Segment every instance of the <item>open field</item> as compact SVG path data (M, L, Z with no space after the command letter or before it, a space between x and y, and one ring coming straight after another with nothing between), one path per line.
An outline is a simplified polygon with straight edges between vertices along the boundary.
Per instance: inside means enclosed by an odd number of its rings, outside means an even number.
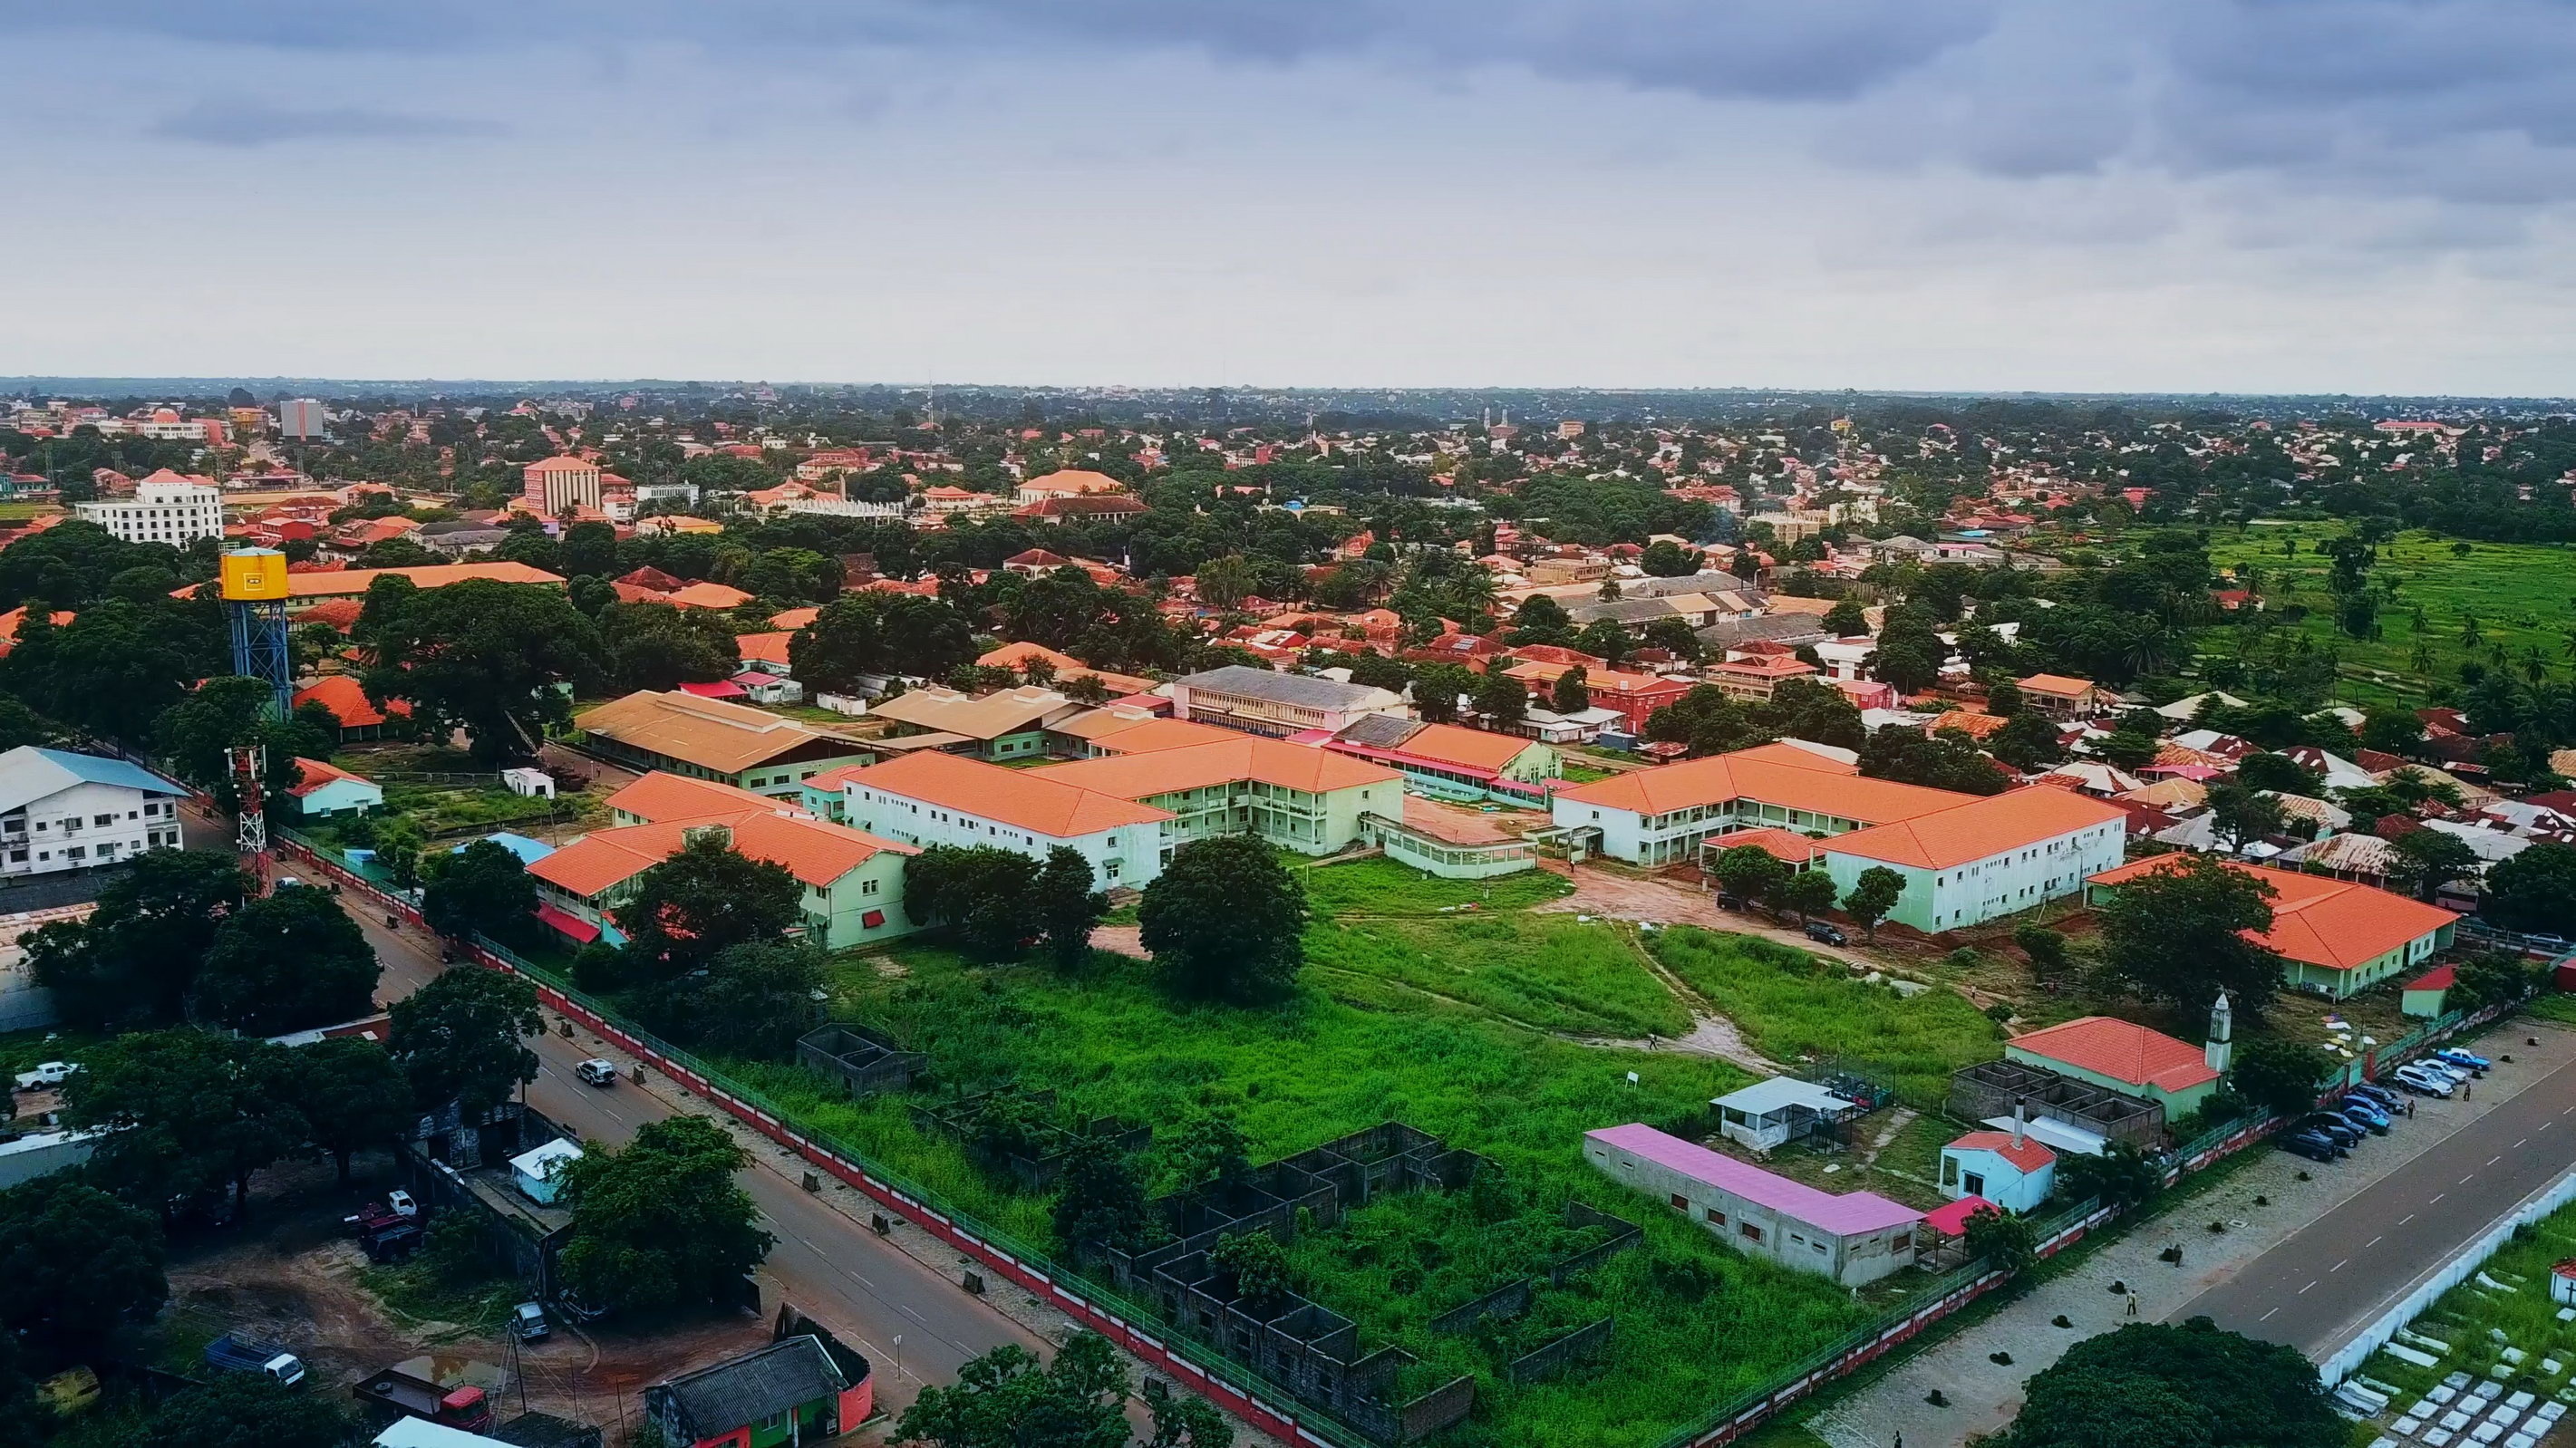
M1605 1124L1704 1120L1706 1100L1748 1079L1728 1063L1678 1051L1639 1052L1555 1039L1550 1033L1627 1036L1687 1029L1688 1011L1620 927L1508 910L1438 913L1457 887L1371 860L1309 871L1318 910L1304 985L1292 1000L1264 1009L1177 1005L1157 989L1147 963L1103 953L1071 980L1040 964L981 967L924 944L834 962L832 1015L876 1024L932 1059L936 1094L1007 1084L1057 1090L1060 1118L1113 1115L1153 1125L1160 1139L1205 1114L1231 1116L1263 1161L1387 1120L1403 1121L1494 1159L1498 1178L1457 1195L1380 1199L1337 1228L1305 1234L1291 1254L1300 1281L1320 1302L1361 1322L1368 1346L1390 1341L1423 1357L1406 1382L1420 1387L1464 1371L1479 1378L1479 1410L1453 1444L1649 1445L1868 1318L1894 1289L1853 1296L1821 1280L1746 1261L1661 1207L1602 1178L1580 1160L1580 1134ZM958 1145L915 1128L902 1098L838 1099L820 1079L791 1066L743 1064L738 1073L791 1112L995 1228L1052 1250L1049 1203L973 1166ZM1640 1223L1644 1246L1539 1297L1530 1317L1458 1336L1431 1332L1430 1319L1585 1244L1560 1216L1570 1198ZM1929 1059L1968 1050L1992 1055L1992 1026L1963 1000L1893 1003L1869 1041L1900 1042ZM1767 989L1736 988L1784 1041L1864 987L1746 958L1726 969L1779 976ZM1552 1382L1514 1387L1498 1369L1545 1338L1607 1315L1617 1319L1607 1360ZM1525 875L1499 883L1540 899L1555 891Z
M1907 998L1889 984L1854 980L1843 966L1771 942L1684 926L1653 933L1647 946L1666 967L1736 1023L1751 1044L1769 1058L1786 1063L1856 1057L1886 1077L1907 1105L1936 1110L1946 1094L1948 1076L1959 1067L2001 1054L2002 1030L1973 1004L1950 989L1927 989Z
M1572 881L1546 870L1530 870L1489 880L1447 880L1379 856L1317 866L1295 857L1289 860L1306 890L1310 906L1318 918L1356 915L1385 916L1431 915L1464 907L1500 911L1518 910L1572 893Z
M2529 650L2537 648L2555 673L2570 667L2570 633L2576 633L2576 553L2553 546L2471 542L2465 555L2455 555L2453 538L2412 529L2381 545L2373 582L2394 577L2399 591L2378 615L2384 635L2375 640L2351 639L2334 626L2329 560L2316 550L2322 542L2350 532L2343 522L2301 522L2213 531L2208 551L2221 571L2249 562L2260 568L2264 598L2273 612L2295 603L2307 607L2309 616L2289 627L2338 652L2342 662L2340 698L2348 703L2422 702L2426 680L2415 658L2419 642L2429 649L2438 676L2453 678L2460 660L2472 656L2459 639L2463 617L2475 617L2481 641L2474 655L2493 667L2496 645L2518 671ZM2203 629L2198 644L2205 654L2232 654L2236 627ZM2288 541L2296 541L2295 556L2282 552ZM2414 618L2418 606L2425 617L2420 629Z

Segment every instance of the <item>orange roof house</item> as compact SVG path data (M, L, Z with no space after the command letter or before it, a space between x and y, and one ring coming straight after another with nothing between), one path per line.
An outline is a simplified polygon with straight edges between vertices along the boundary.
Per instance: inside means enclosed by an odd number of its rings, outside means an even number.
M900 911L903 859L918 852L913 846L827 822L763 799L760 805L621 826L594 832L543 857L528 867L540 890L539 918L563 934L584 942L618 935L616 914L641 876L710 831L745 858L782 866L805 887L803 929L808 939L831 950L904 933L912 924Z
M368 698L358 679L347 674L324 675L292 696L292 705L299 709L309 703L318 704L330 712L338 725L342 742L379 737L390 723L409 719L412 710L406 700L390 699L380 708Z
M323 598L364 594L378 577L397 576L409 579L417 588L431 589L474 579L562 587L564 578L519 562L492 562L448 564L402 568L301 571L291 566L287 576L289 599ZM194 584L172 591L173 597L186 597L204 584Z
M1028 503L1051 497L1086 496L1121 492L1124 486L1119 480L1097 471L1080 469L1063 469L1022 482L1016 490L1017 502Z
M0 614L0 657L5 657L15 646L26 612L23 606ZM57 628L70 624L77 616L75 612L57 610L49 614L50 623Z
M2267 932L2248 932L2249 938L2281 955L2288 983L2340 999L2425 962L2451 943L2459 918L2454 912L2354 881L2223 861L2223 866L2260 880L2272 888L2273 925ZM2154 871L2174 868L2184 856L2165 854L2092 875L2088 883L2092 897L2099 901Z
M2006 1059L2072 1077L2125 1095L2158 1101L2165 1107L2168 1119L2186 1115L2204 1101L2220 1080L2221 1072L2210 1064L2204 1049L2136 1024L2110 1017L2088 1016L2025 1034L2005 1043Z

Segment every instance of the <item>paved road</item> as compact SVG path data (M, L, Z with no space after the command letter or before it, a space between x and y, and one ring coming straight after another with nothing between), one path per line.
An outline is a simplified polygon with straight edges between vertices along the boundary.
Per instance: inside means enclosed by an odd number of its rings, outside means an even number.
M2576 1060L2557 1066L2513 1097L2426 1150L2395 1173L2348 1199L2171 1313L2172 1320L2207 1314L2223 1327L2292 1346L2317 1359L2331 1353L2435 1266L2529 1196L2576 1166ZM2519 1042L2523 1033L2509 1029L2481 1044L2488 1055ZM2422 1102L2415 1130L2446 1104ZM2499 1064L2498 1077L2517 1067Z
M886 1243L790 1178L776 1162L758 1153L741 1178L777 1242L763 1268L765 1305L784 1297L859 1345L879 1368L879 1406L898 1412L925 1383L952 1382L964 1361L1007 1342L1044 1352L1049 1345L902 1250ZM600 1052L596 1044L551 1032L534 1044L542 1064L527 1098L535 1109L587 1139L623 1143L646 1121L680 1114L657 1095L623 1081L611 1088L589 1088L571 1075L576 1063ZM426 936L386 929L382 914L367 915L354 896L342 896L386 967L379 994L386 1001L407 994L443 968ZM898 1373L892 1338L902 1335Z
M777 1242L762 1270L765 1305L783 1297L858 1345L877 1367L877 1404L898 1413L925 1384L952 1382L964 1361L1007 1342L1051 1354L1051 1345L959 1288L954 1281L875 1235L793 1180L772 1160L757 1152L741 1178ZM587 1139L623 1143L644 1121L680 1114L658 1096L626 1082L605 1089L583 1086L570 1073L579 1061L603 1052L585 1038L550 1034L534 1044L542 1064L527 1098L537 1110ZM386 1003L406 995L443 969L431 939L420 932L392 930L354 894L340 897L379 955L384 971L377 996ZM231 836L228 821L187 807L188 842L200 848L222 849ZM898 1370L894 1336L902 1335Z

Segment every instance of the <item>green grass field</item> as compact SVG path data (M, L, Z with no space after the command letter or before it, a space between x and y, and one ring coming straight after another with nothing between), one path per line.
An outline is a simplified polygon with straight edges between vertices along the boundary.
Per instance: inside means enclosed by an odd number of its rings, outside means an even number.
M1306 889L1309 904L1318 918L1358 915L1389 916L1431 915L1468 906L1499 911L1517 910L1564 896L1573 890L1572 882L1561 875L1535 869L1483 881L1442 879L1379 856L1315 866L1292 857L1289 862Z
M1808 1059L1857 1058L1887 1075L1909 1105L1936 1109L1945 1097L1949 1075L1958 1068L2000 1054L2001 1029L1961 995L1939 988L1905 999L1890 986L1852 979L1841 967L1798 950L1748 937L1678 927L1654 933L1648 945L1658 960L1737 1024L1750 1044L1771 1060L1792 1064Z
M2397 579L2397 594L2379 613L2382 638L2353 639L2337 629L2328 581L2332 563L2316 550L2325 541L2350 532L2340 521L2251 525L2212 533L2209 552L2222 572L2249 561L2260 570L2263 595L2271 611L2299 603L2311 612L2293 628L2340 653L2343 701L2363 705L2387 702L2421 703L2427 682L2417 651L2421 644L2440 678L2455 678L2459 661L2473 656L2495 668L2494 648L2501 645L2507 665L2519 672L2529 650L2538 649L2554 674L2576 665L2569 641L2576 636L2576 553L2554 546L2471 542L2465 556L2455 554L2453 538L2413 529L2380 546L2373 580ZM2226 626L2203 630L2198 644L2205 654L2230 655L2238 629ZM2474 653L2462 644L2462 618L2475 617L2481 641ZM2425 617L2420 629L2414 618L2419 605ZM2291 540L2298 546L2295 555L2282 551Z
M1483 889L1432 880L1381 860L1330 865L1306 872L1319 917L1309 934L1310 966L1294 998L1264 1010L1174 1004L1141 961L1100 953L1088 973L1068 979L1039 964L981 967L924 943L886 950L908 969L892 979L855 957L835 962L832 1015L876 1024L932 1059L939 1093L1005 1084L1056 1089L1063 1117L1113 1115L1150 1123L1161 1135L1210 1112L1233 1117L1262 1161L1387 1120L1403 1121L1494 1159L1501 1178L1472 1193L1379 1200L1337 1228L1303 1235L1291 1259L1314 1298L1362 1323L1366 1346L1394 1342L1426 1360L1406 1377L1415 1388L1465 1371L1479 1378L1479 1411L1449 1444L1650 1445L1868 1319L1898 1288L1853 1297L1825 1281L1745 1260L1660 1206L1599 1176L1579 1156L1584 1131L1625 1121L1685 1121L1749 1077L1712 1057L1576 1045L1546 1032L1627 1036L1687 1030L1688 1016L1620 927L1510 909L1439 914ZM910 1122L903 1097L848 1101L802 1069L743 1064L737 1074L798 1117L992 1228L1052 1252L1048 1201L1010 1189ZM1991 1028L1963 1003L1975 1035L1931 997L1898 1006L1882 991L1750 959L1724 962L1726 936L1689 947L1694 968L1713 983L1758 970L1778 980L1738 995L1781 1041L1848 1002L1872 1022L1862 1041L1896 1043L1923 1060L1972 1049L1991 1055ZM1429 1319L1583 1245L1560 1221L1570 1198L1640 1223L1646 1245L1541 1298L1530 1318L1465 1335L1432 1334ZM1607 1315L1617 1318L1608 1361L1549 1383L1514 1387L1500 1367L1555 1334ZM1554 877L1518 876L1496 883L1497 905L1555 895Z

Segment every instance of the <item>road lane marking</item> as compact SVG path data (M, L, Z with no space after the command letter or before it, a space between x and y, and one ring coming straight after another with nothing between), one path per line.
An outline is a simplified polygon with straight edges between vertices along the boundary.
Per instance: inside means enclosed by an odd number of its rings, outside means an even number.
M2375 1237L2365 1244L2365 1250L2375 1245L2384 1238L2376 1235Z
M2514 1146L2518 1149L2527 1144L2528 1138L2518 1139Z
M2438 1193L2428 1201L2428 1206L2439 1202L2448 1193Z
M2351 1260L2347 1258L2337 1263L2330 1271L2340 1271Z
M2413 1220L2415 1214L2409 1213L2406 1217L2401 1218L2397 1225L2402 1226Z
M2490 1158L2485 1165L2490 1166L2494 1165L2502 1159L2500 1154Z
M2276 1306L2266 1312L2257 1322L2266 1321L2272 1316L2276 1314L2280 1309Z
M2473 1179L2477 1173L2473 1172L2462 1177L2457 1184L2465 1184Z
M2318 1283L2313 1280L2306 1286L2301 1288L2298 1295L2303 1295Z

